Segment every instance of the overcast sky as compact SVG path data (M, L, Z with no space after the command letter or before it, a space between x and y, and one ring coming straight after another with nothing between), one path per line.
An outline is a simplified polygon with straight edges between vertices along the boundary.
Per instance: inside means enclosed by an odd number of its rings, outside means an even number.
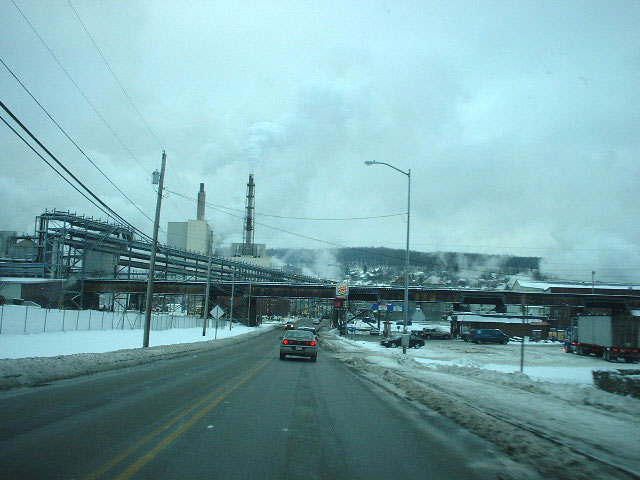
M290 217L345 218L388 215L407 212L407 177L383 165L364 166L366 160L386 162L411 173L411 249L422 251L455 251L542 256L547 270L563 278L591 279L591 269L599 280L640 281L640 33L640 2L636 1L289 1L70 1L131 99L159 141L155 140L118 85L66 0L13 0L124 145L109 130L46 49L11 0L0 3L0 57L86 153L136 205L153 219L156 199L150 172L160 168L162 146L168 153L166 185L172 192L163 200L161 224L195 218L196 204L180 196L196 197L200 182L204 182L209 203L243 210L249 172L256 175L256 212ZM33 232L36 215L53 208L107 218L38 159L4 124L0 122L0 229ZM295 236L266 226L345 246L405 247L406 216L346 221L296 220L257 216L256 241L271 247L325 248L328 244ZM153 224L108 183L59 131L1 64L0 98L65 165L123 217L150 234ZM208 208L206 214L221 244L242 240L242 219Z

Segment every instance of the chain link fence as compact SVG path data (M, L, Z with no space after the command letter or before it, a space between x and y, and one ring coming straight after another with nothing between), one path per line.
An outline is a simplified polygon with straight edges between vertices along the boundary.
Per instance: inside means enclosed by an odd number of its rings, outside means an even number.
M31 306L1 305L0 310L0 334L18 334L100 330L131 330L143 328L145 314L138 311L130 310L109 311L105 310L68 310L46 309ZM157 331L178 328L194 328L203 326L203 318L173 312L170 313L151 314L151 329Z

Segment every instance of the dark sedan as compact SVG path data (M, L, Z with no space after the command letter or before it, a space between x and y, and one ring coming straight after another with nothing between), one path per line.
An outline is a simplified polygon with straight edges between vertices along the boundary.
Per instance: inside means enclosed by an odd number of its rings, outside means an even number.
M296 329L287 331L282 340L280 347L280 359L283 360L289 355L306 357L315 362L317 358L317 342L312 331Z
M391 338L382 340L380 343L383 346L387 348L396 348L402 346L402 336L397 336ZM409 348L420 348L425 345L425 341L419 338L414 335L410 335L409 340Z

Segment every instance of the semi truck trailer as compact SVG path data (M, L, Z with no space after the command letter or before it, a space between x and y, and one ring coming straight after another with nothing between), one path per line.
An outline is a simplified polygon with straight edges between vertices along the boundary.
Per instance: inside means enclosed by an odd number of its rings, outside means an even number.
M572 322L570 341L565 342L565 351L569 353L574 352L580 355L592 355L601 356L607 361L623 359L627 362L636 362L640 360L640 317L627 314L618 314L614 315L579 315Z

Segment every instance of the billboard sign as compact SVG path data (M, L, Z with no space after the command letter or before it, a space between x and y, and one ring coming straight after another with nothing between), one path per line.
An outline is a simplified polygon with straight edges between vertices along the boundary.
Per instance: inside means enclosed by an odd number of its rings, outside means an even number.
M349 289L348 284L337 284L336 287L336 298L346 298L348 297Z

